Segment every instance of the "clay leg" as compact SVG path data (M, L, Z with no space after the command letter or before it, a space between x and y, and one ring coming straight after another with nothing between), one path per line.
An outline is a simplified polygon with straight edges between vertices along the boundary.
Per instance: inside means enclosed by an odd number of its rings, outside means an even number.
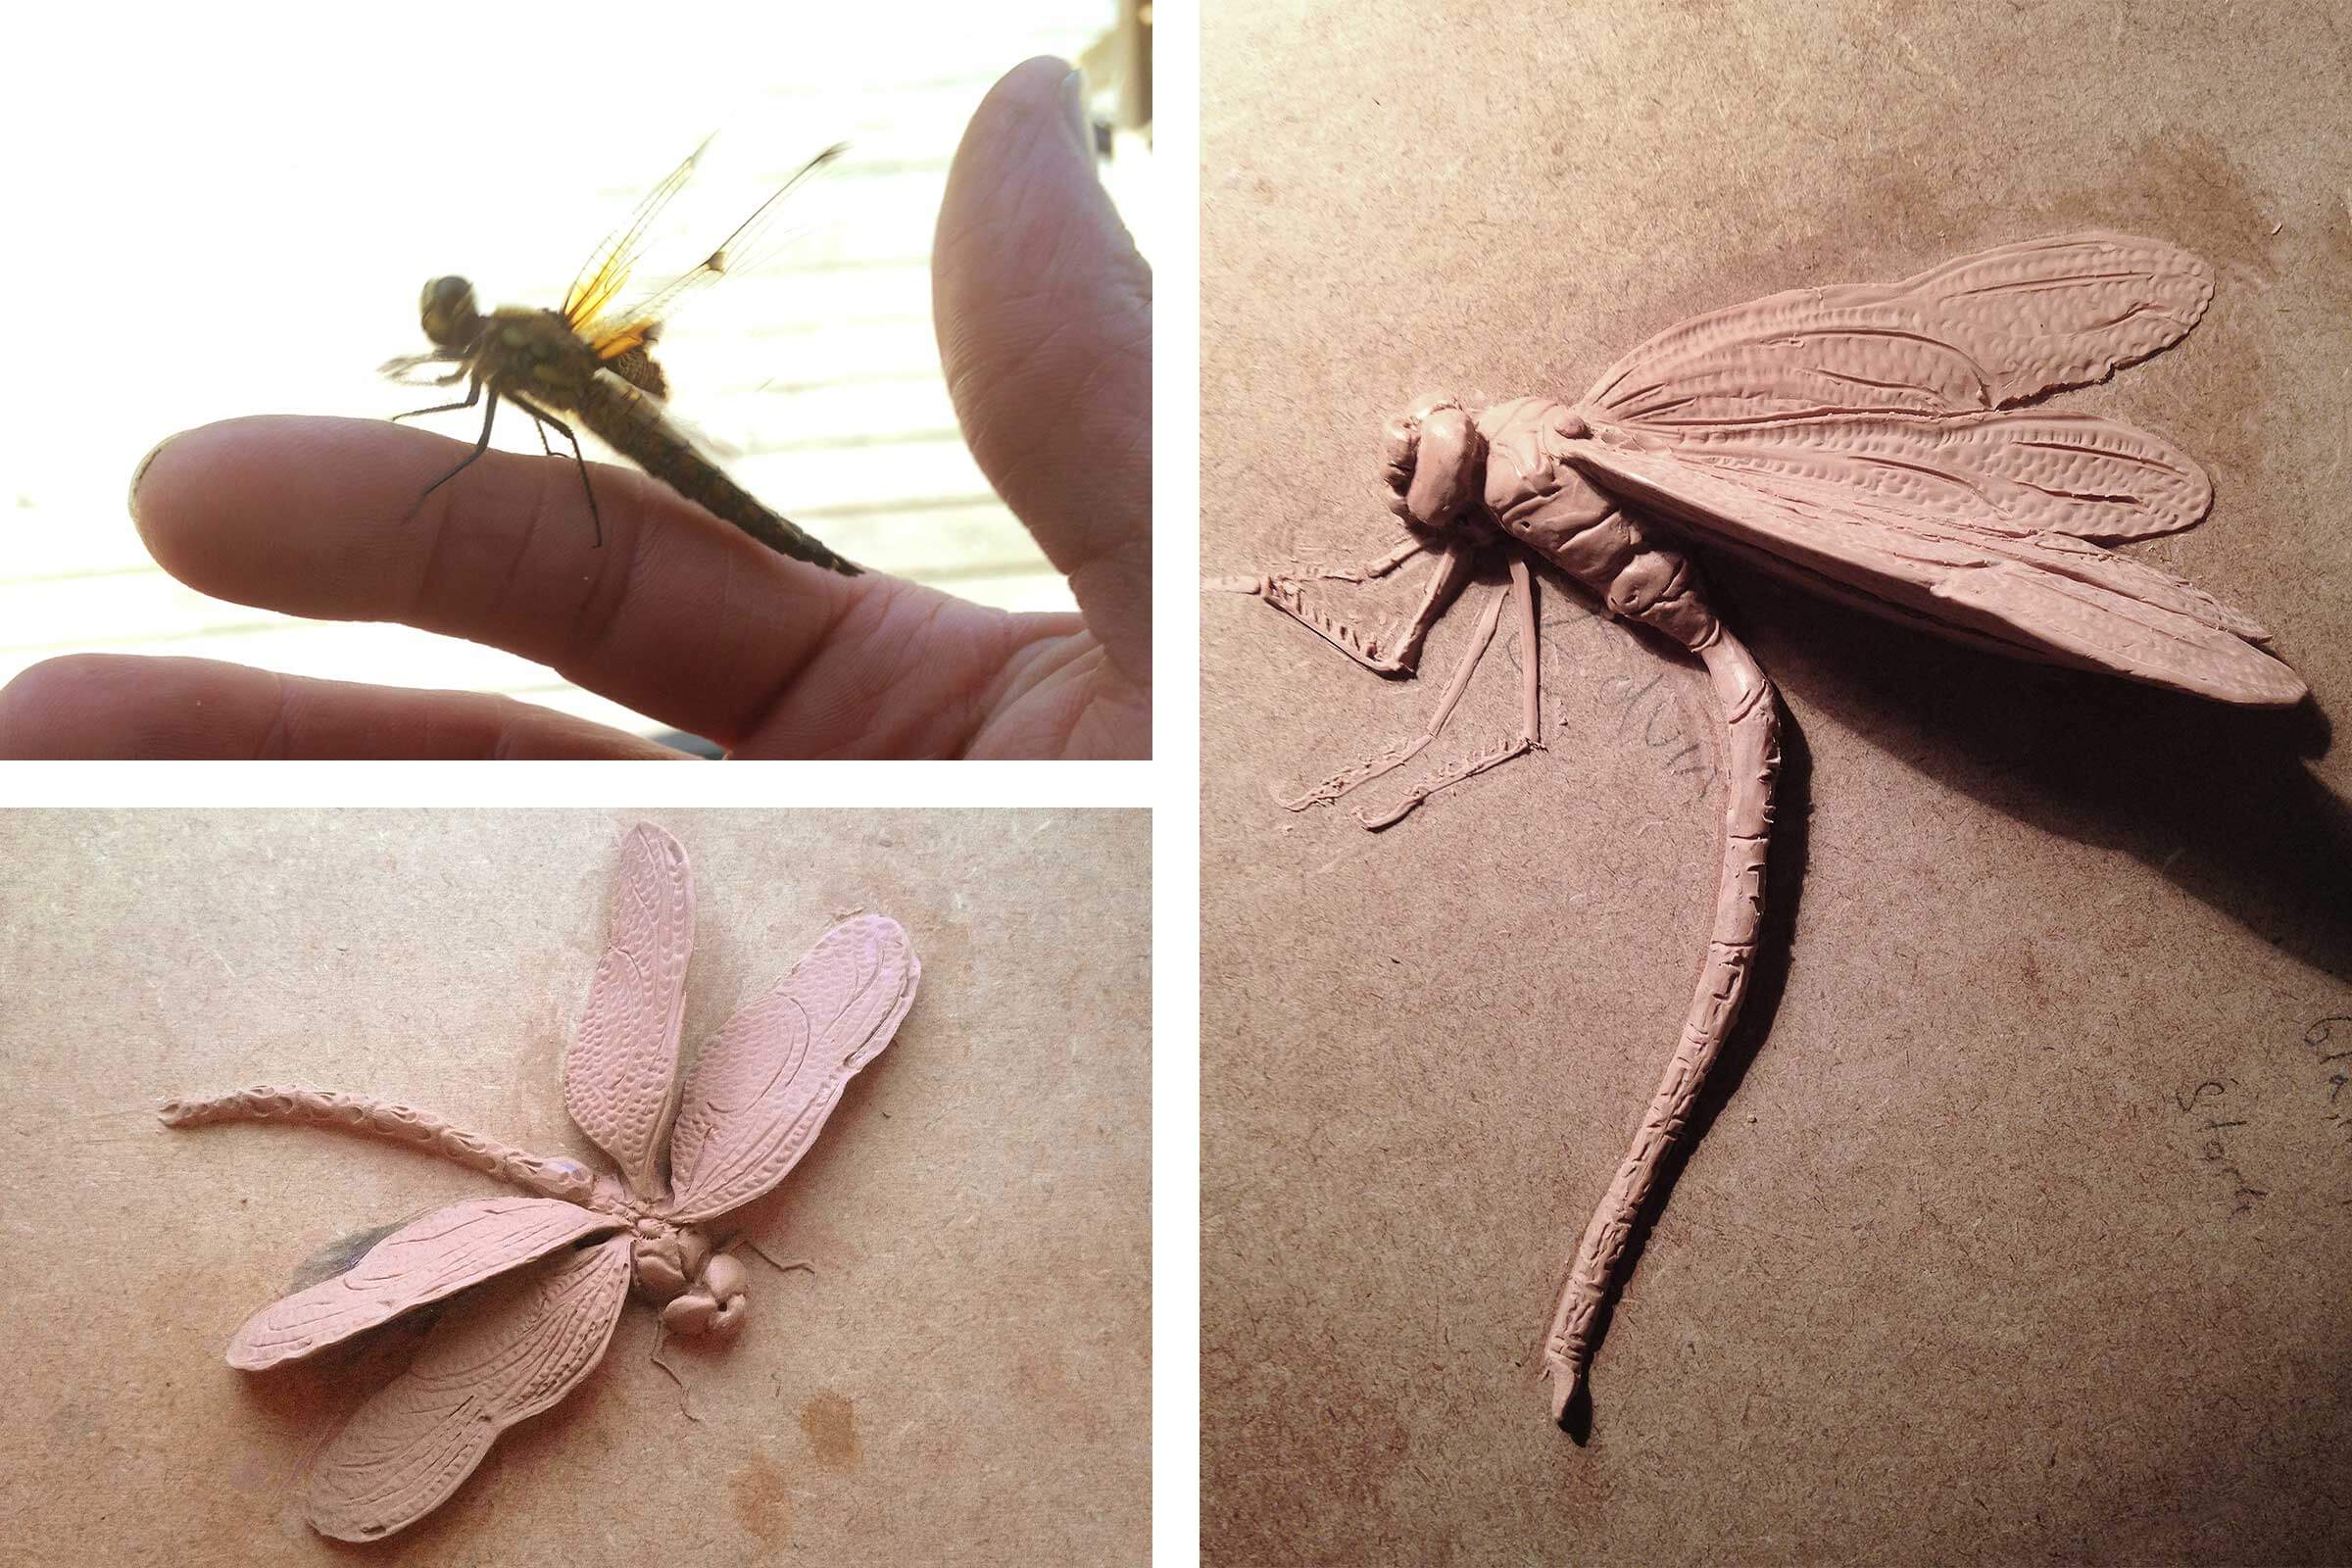
M1509 595L1516 608L1522 659L1522 721L1518 738L1444 770L1409 793L1400 803L1376 817L1357 812L1359 821L1369 830L1378 831L1397 822L1438 792L1457 784L1540 747L1539 648L1531 579L1525 561L1514 554L1509 563L1512 578ZM1455 688L1449 690L1445 706L1416 749L1434 739L1437 730L1467 681L1467 667ZM1479 654L1491 638L1500 598L1496 599L1479 640Z
M1252 585L1256 595L1272 608L1298 621L1364 667L1385 674L1402 674L1414 670L1426 635L1470 580L1475 567L1476 548L1459 541L1446 545L1418 609L1392 646L1375 633L1368 638L1347 623L1305 606L1300 590L1301 579L1280 576L1263 579ZM1382 576L1424 548L1416 540L1409 551L1400 550L1361 568L1366 575ZM1326 570L1317 576L1361 581L1343 570Z
M1514 605L1523 654L1523 701L1520 738L1441 772L1436 778L1416 788L1400 804L1375 817L1357 816L1367 828L1377 830L1395 824L1438 791L1482 772L1540 744L1540 705L1537 683L1537 646L1532 582L1525 561L1515 555L1509 562L1513 581L1507 593L1491 600L1465 653L1421 733L1362 763L1336 774L1295 799L1276 799L1287 809L1297 810L1337 799L1415 759L1438 739L1464 693L1496 629L1506 596Z

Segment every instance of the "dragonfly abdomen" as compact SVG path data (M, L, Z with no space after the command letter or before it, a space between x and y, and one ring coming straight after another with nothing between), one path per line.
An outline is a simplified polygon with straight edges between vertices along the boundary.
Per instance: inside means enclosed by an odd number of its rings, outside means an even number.
M726 475L665 418L659 404L616 375L599 374L584 388L575 408L584 423L611 446L688 500L698 504L778 553L850 576L861 570L790 521L767 508Z

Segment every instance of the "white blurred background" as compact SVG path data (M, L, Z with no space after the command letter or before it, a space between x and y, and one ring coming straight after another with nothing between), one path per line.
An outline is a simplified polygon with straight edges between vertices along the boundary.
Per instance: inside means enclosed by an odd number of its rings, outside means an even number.
M729 468L752 492L858 562L1002 608L1067 608L1067 591L964 451L939 367L929 309L928 247L947 170L972 108L1004 71L1037 53L1107 65L1120 0L1027 0L980 6L903 0L895 5L374 7L360 21L333 7L53 8L12 21L10 90L0 98L11 217L0 254L9 346L0 405L0 682L52 654L100 650L219 658L293 674L500 692L648 734L658 727L512 655L393 625L305 622L198 596L151 564L125 513L126 486L139 458L165 435L218 418L258 412L385 416L447 397L399 388L375 374L383 360L425 349L415 312L425 279L454 271L473 279L484 304L555 305L589 250L708 133L720 133L631 290L697 263L801 161L838 139L850 155L802 193L760 248L766 260L687 305L661 346L678 413L730 456ZM1153 253L1149 138L1119 130L1102 172L1147 258ZM494 443L537 453L531 422L509 410ZM475 410L419 422L469 442L479 431ZM1116 91L1102 79L1094 103L1113 121Z

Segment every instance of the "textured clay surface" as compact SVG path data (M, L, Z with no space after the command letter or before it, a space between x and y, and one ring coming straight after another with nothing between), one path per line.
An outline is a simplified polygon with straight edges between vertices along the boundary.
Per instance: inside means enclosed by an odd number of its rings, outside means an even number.
M1250 590L1377 674L1413 672L1424 638L1487 555L1505 554L1519 612L1523 713L1517 744L1446 770L1406 797L1404 809L1542 744L1541 654L1524 548L1585 589L1602 608L1700 659L1720 699L1730 767L1716 920L1685 1030L1628 1153L1584 1233L1544 1348L1553 1416L1581 1430L1580 1396L1605 1314L1740 1009L1757 947L1780 751L1771 683L1716 615L1677 540L1748 546L1796 579L1936 633L2249 706L2289 707L2307 695L2299 678L2261 649L2269 634L2187 583L2091 543L2176 532L2202 519L2211 490L2197 465L2139 430L2092 416L2046 416L2002 408L2095 379L2177 341L2203 315L2213 288L2203 262L2164 242L2087 231L2018 243L1951 261L1893 286L1840 285L1776 294L1665 329L1609 370L1579 405L1517 398L1473 414L1451 398L1428 401L1389 423L1381 471L1410 543L1361 567L1262 578ZM1420 608L1402 631L1364 630L1307 607L1316 581L1372 581L1423 550L1438 556ZM1497 598L1421 737L1283 805L1293 810L1351 793L1435 743L1489 644ZM1393 826L1401 809L1363 823Z
M2132 466L2154 523L2201 509L2184 458L2211 483L2204 522L2115 544L2266 628L2317 710L2257 710L1954 644L1756 570L1756 556L1693 546L1712 600L1780 687L1788 719L1760 954L1744 1011L1593 1366L1588 1446L1541 1419L1539 1329L1686 1012L1714 908L1729 770L1709 678L1545 570L1535 580L1544 749L1439 793L1380 836L1355 822L1517 736L1524 700L1518 639L1499 631L1440 741L1341 804L1288 813L1274 804L1418 733L1506 581L1491 568L1428 636L1419 682L1383 682L1238 594L1202 599L1203 1532L1213 1563L2341 1560L2352 1546L2340 1487L2352 1236L2334 1054L2352 1045L2352 778L2337 734L2352 713L2352 534L2340 527L2342 367L2352 363L2352 238L2343 24L2333 8L1818 6L1489 6L1447 15L1380 0L1352 9L1216 6L1203 24L1202 569L1214 576L1375 560L1400 537L1375 473L1386 420L1437 393L1478 412L1525 396L1571 406L1657 331L1776 291L1903 279L2039 235L2157 236L2211 267L2213 299L2173 348L2030 414L2124 424L2162 443L2052 458ZM1307 585L1311 608L1361 627L1393 626L1413 611L1411 573ZM1766 469L1798 456L1752 430L1728 457ZM2097 482L2044 503L2070 519L2106 507Z
M563 1067L611 931L615 870L634 818L571 811L0 813L0 950L10 954L0 1070L24 1159L38 1165L74 1225L21 1211L0 1223L54 1261L0 1291L12 1318L48 1325L18 1361L21 1420L0 1431L0 1479L17 1507L0 1560L270 1564L349 1560L305 1518L365 1529L384 1505L473 1470L438 1508L362 1550L371 1562L623 1568L653 1555L699 1561L1130 1561L1145 1555L1149 1474L1149 830L1141 813L775 811L652 813L692 855L701 918L684 991L682 1079L742 1007L778 1008L779 979L821 933L887 909L920 944L923 988L890 1051L846 1091L786 1096L777 1138L715 1141L764 1168L802 1152L787 1180L713 1223L716 1242L743 1232L789 1274L737 1250L750 1313L724 1345L660 1330L581 1247L253 1376L221 1363L229 1337L332 1240L478 1200L532 1206L475 1160L537 1150L545 1180L603 1171L593 1197L629 1191L565 1114ZM158 1128L156 1095L263 1082L296 1072L321 1085L389 1091L509 1142L466 1150L400 1114L346 1132L302 1125Z
M624 1171L630 1194L599 1181L583 1196L573 1191L583 1167L514 1152L410 1108L340 1094L264 1087L200 1102L167 1101L160 1119L177 1129L239 1119L344 1128L422 1147L524 1187L567 1196L451 1203L376 1243L350 1268L255 1312L230 1341L228 1364L255 1372L306 1355L504 1274L544 1263L542 1288L489 1291L451 1304L412 1368L372 1397L311 1465L307 1517L325 1536L371 1542L408 1528L448 1498L507 1428L549 1407L597 1365L632 1281L672 1332L731 1337L748 1309L743 1266L695 1227L773 1190L807 1151L853 1075L887 1047L912 1004L921 974L904 927L867 913L836 925L771 993L737 1012L698 1062L687 1095L695 1159L669 1182L662 1143L671 1109L694 904L686 851L662 829L641 822L623 840L611 937L565 1060L566 1105L587 1110L574 1120Z

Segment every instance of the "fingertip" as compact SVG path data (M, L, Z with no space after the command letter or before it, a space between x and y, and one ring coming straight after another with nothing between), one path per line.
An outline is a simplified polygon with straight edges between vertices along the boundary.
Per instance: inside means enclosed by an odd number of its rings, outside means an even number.
M25 668L0 690L0 758L15 760L105 760L206 755L195 742L211 719L201 705L158 701L154 678L161 662L124 656L82 654L50 659Z
M397 494L402 455L374 421L251 415L177 432L149 453L134 475L130 516L154 561L176 579L214 597L310 614L356 583L378 583L391 567L395 544L356 498Z

